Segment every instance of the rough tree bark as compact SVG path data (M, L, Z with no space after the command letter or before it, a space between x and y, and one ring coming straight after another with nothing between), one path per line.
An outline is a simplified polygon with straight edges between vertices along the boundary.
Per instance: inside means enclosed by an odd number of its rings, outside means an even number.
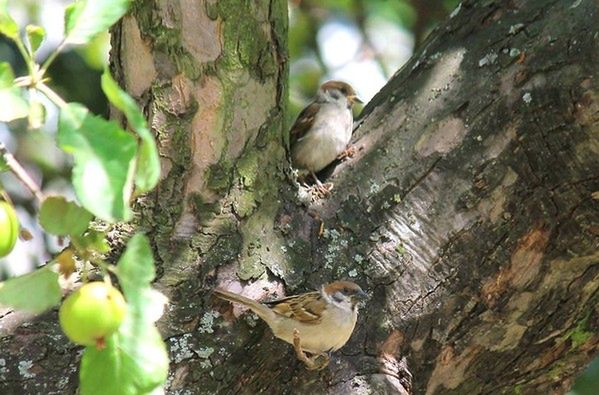
M160 327L170 346L172 361L168 390L177 393L401 393L432 394L563 393L599 348L599 210L599 3L593 0L465 1L424 44L422 49L365 108L355 139L359 155L333 169L333 197L304 207L285 174L283 111L286 98L286 3L279 0L248 2L222 1L138 2L117 36L118 66L125 87L144 104L159 141L164 171L159 190L138 203L139 224L151 234L162 274L156 285L172 300ZM354 279L373 295L361 313L354 335L323 372L309 372L295 359L291 347L273 338L265 324L209 297L213 287L225 287L258 298L305 291L337 277ZM58 329L55 312L27 322L14 313L2 317L1 393L72 391L76 385L76 349L66 345Z

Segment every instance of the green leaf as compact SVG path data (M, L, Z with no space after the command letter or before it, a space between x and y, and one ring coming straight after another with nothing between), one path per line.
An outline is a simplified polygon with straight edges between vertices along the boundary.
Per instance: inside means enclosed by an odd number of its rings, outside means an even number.
M155 277L155 272L152 252L147 238L142 234L136 234L130 240L124 253L118 263L117 268L119 283L121 284L126 296L128 288L133 289L148 286Z
M110 251L110 247L106 239L106 235L104 232L91 229L82 236L74 236L73 239L77 244L77 247L89 251L94 251L102 254L106 253Z
M121 368L126 365L125 357L118 347L117 333L105 338L106 346L103 350L98 350L94 347L86 347L81 361L80 370L80 391L81 395L95 395L112 394L116 395L132 393L130 389L125 387L125 381L121 376L126 373ZM123 383L122 388L118 383Z
M127 11L130 5L130 0L79 0L67 6L65 13L65 32L66 36L65 40L67 44L84 44L90 41L96 35L101 32L106 30L120 19Z
M44 39L46 34L44 28L36 25L26 25L26 31L30 49L32 55L37 51Z
M5 89L14 86L14 78L15 80L14 74L10 65L8 62L1 62L0 65L0 89Z
M9 170L8 164L6 162L5 158L2 156L0 156L0 172L4 172ZM0 188L1 190L1 185Z
M154 324L156 305L161 303L160 299L155 297L157 292L150 287L150 282L154 277L155 270L151 251L147 237L137 233L129 242L126 250L117 266L117 276L122 287L128 304L128 309L124 322L116 333L107 340L105 349L99 351L94 347L87 347L82 358L80 374L81 395L99 395L110 394L121 395L146 394L163 385L167 378L168 366L168 356L163 340Z
M0 33L5 35L15 41L19 39L19 29L16 23L9 14L7 6L7 0L0 0Z
M22 96L22 90L14 84L14 74L9 63L5 62L0 62L0 122L7 122L27 116L29 111L28 105Z
M135 180L135 184L139 192L145 192L155 187L159 180L160 174L160 164L159 157L154 138L147 126L146 120L137 105L134 99L121 89L111 76L108 70L104 70L101 81L102 89L106 95L111 104L124 113L130 125L140 138L141 142L137 162Z
M166 381L168 369L168 356L163 342L157 330L153 325L143 330L138 327L138 338L132 339L130 334L134 320L126 318L120 328L127 327L128 334L120 334L121 330L106 339L106 347L100 351L94 347L86 347L81 361L80 372L80 390L82 395L130 395L147 394L162 385Z
M12 87L14 88L0 90L0 103L3 103L0 107L0 122L9 122L13 120L25 117L28 115L28 108L27 103L21 96L21 90L17 87Z
M61 112L59 120L58 143L65 152L73 154L75 163L72 176L76 194L79 200L84 207L96 216L107 221L117 221L130 219L131 211L128 204L132 188L134 163L137 145L134 137L120 128L116 123L91 114L84 106L76 103L69 103Z
M47 232L56 235L81 235L87 228L93 216L86 210L73 202L67 201L64 197L58 196L52 196L45 199L42 204L39 215L40 223Z
M40 313L58 304L61 299L61 291L58 282L58 274L51 270L50 266L46 266L31 273L10 279L0 283L0 304L13 307L13 308L30 312L35 314Z

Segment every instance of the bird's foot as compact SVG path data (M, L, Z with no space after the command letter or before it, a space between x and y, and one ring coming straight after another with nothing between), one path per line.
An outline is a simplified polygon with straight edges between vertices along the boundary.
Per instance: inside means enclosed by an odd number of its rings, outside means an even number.
M327 183L323 184L313 172L311 175L316 183L309 188L310 193L312 196L312 201L314 201L325 198L330 196L332 190L334 186L332 183Z
M328 354L318 354L308 357L304 351L301 346L301 342L300 335L299 331L295 328L293 336L294 336L293 343L295 352L298 359L305 364L308 370L321 370L325 368L330 363L330 358Z
M323 184L319 182L319 183L315 184L310 187L310 192L312 196L313 201L326 198L330 196L334 185L333 183L327 183Z
M357 150L355 146L350 146L347 148L337 156L337 160L344 160L348 158L351 158L356 154Z

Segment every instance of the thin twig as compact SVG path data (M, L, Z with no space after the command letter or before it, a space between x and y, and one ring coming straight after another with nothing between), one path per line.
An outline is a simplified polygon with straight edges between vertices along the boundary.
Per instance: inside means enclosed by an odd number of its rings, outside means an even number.
M44 83L40 83L36 85L36 88L41 92L51 101L61 109L63 109L67 106L67 102L66 102L57 94L50 88L46 85Z
M22 183L31 191L38 201L41 204L44 199L44 196L40 188L27 172L16 159L8 150L3 142L0 141L0 154L6 163L9 168Z
M20 38L18 38L14 40L14 41L26 64L30 75L33 75L35 70L34 69L34 65L35 63L32 57L27 50L23 44L23 43Z
M47 71L49 67L55 59L59 53L63 50L66 45L66 41L64 38L61 42L48 57L43 64L40 71L40 77L44 77L43 76Z

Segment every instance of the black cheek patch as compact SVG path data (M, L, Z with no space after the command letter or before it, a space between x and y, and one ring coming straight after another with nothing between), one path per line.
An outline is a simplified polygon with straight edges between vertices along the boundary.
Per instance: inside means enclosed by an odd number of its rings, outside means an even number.
M330 95L336 100L337 100L341 97L338 91L334 90L332 90L331 92L330 90Z
M332 296L332 297L336 302L341 303L345 299L343 295L339 292L335 292Z

